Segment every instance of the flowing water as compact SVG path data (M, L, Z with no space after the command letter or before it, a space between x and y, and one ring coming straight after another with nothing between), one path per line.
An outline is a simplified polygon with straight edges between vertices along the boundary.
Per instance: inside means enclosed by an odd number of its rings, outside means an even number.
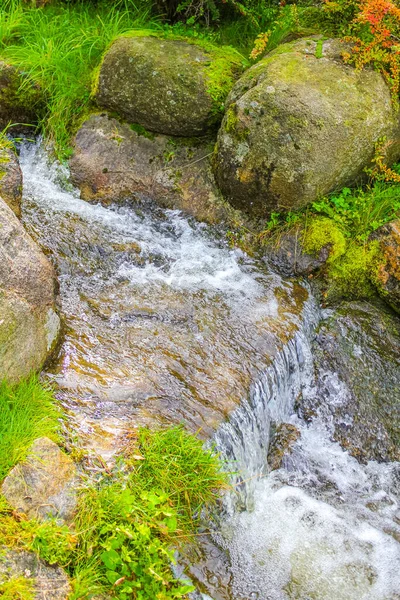
M400 473L398 464L359 463L333 442L329 424L318 418L308 425L295 415L295 405L301 395L315 395L310 339L321 315L305 286L283 280L255 261L227 247L216 232L186 219L179 212L156 209L150 202L134 207L103 206L84 203L68 184L66 171L49 163L39 145L25 145L20 152L24 178L23 221L54 262L60 285L60 304L64 327L63 343L58 356L46 373L56 382L59 396L70 416L70 426L84 446L109 460L133 428L141 424L182 422L205 437L213 436L218 449L238 474L234 478L236 492L226 498L219 525L205 541L189 568L204 598L239 600L394 600L400 598L400 515L398 503ZM292 422L302 434L282 468L268 474L267 457L271 424ZM333 378L325 402L335 402L341 391L341 383Z

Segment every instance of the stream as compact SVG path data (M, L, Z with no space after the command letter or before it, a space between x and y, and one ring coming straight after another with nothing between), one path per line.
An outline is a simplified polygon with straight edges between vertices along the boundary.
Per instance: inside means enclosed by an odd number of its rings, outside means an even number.
M68 172L57 164L50 164L40 144L22 145L20 163L24 174L23 223L56 266L59 283L60 309L63 322L63 342L58 355L45 374L56 384L57 395L69 415L69 427L84 448L108 461L122 447L133 430L141 425L182 423L205 439L211 438L232 472L233 492L226 495L218 522L191 559L187 570L200 589L196 597L215 600L400 600L400 463L359 462L332 440L333 424L317 415L310 423L301 419L295 409L300 396L311 398L319 393L314 381L312 338L319 321L325 317L305 284L283 280L262 263L228 247L219 232L185 218L180 212L159 209L150 202L132 206L104 206L85 203L68 182ZM281 423L293 424L301 435L281 467L269 473L267 457L272 426ZM341 382L332 375L323 402L336 403L342 392Z

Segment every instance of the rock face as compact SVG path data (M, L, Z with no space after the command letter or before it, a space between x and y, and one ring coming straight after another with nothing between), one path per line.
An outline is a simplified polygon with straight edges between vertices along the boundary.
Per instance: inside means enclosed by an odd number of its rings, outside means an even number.
M160 133L184 136L202 135L221 120L223 104L235 78L235 74L241 70L241 56L230 49L203 49L197 45L180 40L167 40L156 37L124 37L117 39L106 54L101 65L96 90L96 100L99 106L116 111L130 122L138 123L150 130Z
M245 72L233 88L226 102L227 110L219 133L215 159L215 170L218 183L226 198L236 207L246 210L257 217L264 217L273 211L286 211L307 205L318 197L354 181L371 161L377 140L384 136L393 141L388 161L400 156L400 133L398 119L392 107L389 89L380 75L375 71L365 70L359 72L343 63L340 57L342 48L336 40L323 41L303 39L279 47Z
M321 324L314 345L317 384L317 393L303 399L302 410L305 417L311 417L317 410L326 416L328 422L333 423L335 439L356 458L362 461L374 460L383 461L400 460L400 323L398 318L385 310L364 302L349 302L343 304Z
M16 154L11 148L2 146L0 141L0 196L8 205L19 218L21 213L20 204L22 196L22 174Z
M305 252L302 243L302 230L295 230L282 234L276 242L265 246L264 257L265 262L273 267L278 272L284 276L302 276L308 275L325 265L330 255L330 244L324 245L319 252L315 255Z
M66 574L60 567L50 566L38 559L36 555L32 553L24 551L17 551L0 548L0 586L14 579L23 578L27 580L27 584L31 589L33 600L67 600L71 592L71 588ZM23 597L18 595L18 598Z
M381 227L375 231L371 238L379 241L382 255L384 260L379 267L375 281L378 292L393 309L400 313L400 220L397 220Z
M9 124L29 124L37 122L37 114L36 110L40 103L40 91L36 88L30 85L25 87L22 94L20 88L25 76L14 67L0 60L0 130L4 129ZM12 132L31 129L20 125L14 128Z
M44 519L55 516L60 522L68 522L72 520L76 504L76 493L75 489L78 479L76 467L71 458L61 451L57 445L46 437L35 440L25 461L15 466L3 482L1 491L11 506L17 511L25 514L30 518Z
M94 115L86 121L78 132L75 139L75 152L70 162L71 177L74 184L80 188L82 199L103 202L134 200L139 201L144 198L153 199L163 206L182 209L194 215L200 220L219 222L225 218L232 208L221 200L212 175L209 159L213 149L211 144L185 144L162 135L155 135L139 129L139 133L126 124L121 124L106 115Z
M288 423L282 423L278 425L273 433L268 453L268 463L271 470L279 469L282 465L286 457L291 454L293 446L300 437L301 434L298 428L292 424Z
M17 380L40 368L53 349L56 342L60 326L59 318L56 312L55 275L51 265L27 233L10 208L0 198L0 379L6 377L10 380Z

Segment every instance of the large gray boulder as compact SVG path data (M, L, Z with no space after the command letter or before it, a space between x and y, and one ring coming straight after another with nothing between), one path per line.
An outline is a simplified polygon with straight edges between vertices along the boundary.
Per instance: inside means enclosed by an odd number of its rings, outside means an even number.
M78 475L76 467L71 458L60 450L56 443L44 437L36 440L32 445L25 460L14 467L5 479L2 485L1 491L9 503L16 511L29 517L41 520L52 517L56 518L60 523L67 523L72 521L77 502L76 488L78 481Z
M91 117L81 126L74 140L74 154L70 162L71 180L80 189L82 198L89 201L113 202L140 201L150 198L165 207L181 209L195 216L200 220L211 222L226 221L233 211L229 204L223 202L214 181L210 163L210 156L213 151L213 144L208 142L196 143L160 135L151 134L142 128L131 128L127 123L121 123L105 114L98 114Z
M72 590L67 576L64 570L57 566L50 566L38 558L35 554L30 552L13 550L6 548L0 548L0 596L2 596L2 588L7 591L9 595L5 594L7 598L21 598L26 596L11 596L11 587L13 580L19 580L24 579L26 582L26 589L30 592L28 597L34 600L67 600L70 596Z
M20 206L22 195L22 173L17 156L12 147L4 140L0 136L0 196L10 207L18 217L21 215L21 210Z
M116 111L131 123L138 123L150 130L161 133L183 136L202 135L222 119L224 101L241 69L242 57L231 48L215 48L208 44L206 49L194 43L189 43L183 40L168 40L150 36L144 37L130 37L118 38L105 55L99 71L95 92L95 99L99 106Z
M55 275L52 266L26 231L8 205L0 199L0 379L6 378L14 381L26 376L33 370L39 370L54 348L60 328L60 321L56 312Z
M341 61L342 44L334 40L301 39L281 46L245 72L233 88L227 100L227 110L219 132L215 161L215 171L218 183L225 196L235 207L246 210L257 217L264 217L273 211L287 211L304 206L331 191L356 181L373 157L377 141L384 136L391 141L389 161L400 156L400 132L398 115L393 108L389 89L380 73L366 69L359 72Z

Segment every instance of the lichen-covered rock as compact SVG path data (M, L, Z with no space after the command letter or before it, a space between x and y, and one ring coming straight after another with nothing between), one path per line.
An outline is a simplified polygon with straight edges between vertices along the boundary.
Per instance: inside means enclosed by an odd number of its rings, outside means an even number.
M70 163L71 177L74 184L79 187L83 199L90 201L100 201L104 203L151 199L163 206L185 210L199 219L211 222L220 222L233 212L231 207L221 199L215 184L209 160L212 150L212 144L174 139L161 135L151 134L142 128L120 123L104 114L91 116L82 126L75 137L75 151Z
M314 355L316 370L316 386L308 394L304 394L301 403L301 413L307 418L312 418L318 411L333 428L333 437L358 460L399 461L400 455L400 323L398 318L383 307L378 307L365 302L347 302L331 313L321 324L314 343Z
M36 440L32 445L25 461L16 465L4 480L1 491L11 506L18 512L25 514L30 518L43 519L54 517L61 522L70 522L73 517L77 502L76 489L78 478L76 466L70 457L61 451L57 444L44 436Z
M22 196L22 172L19 163L18 158L13 149L2 143L0 138L0 196L8 205L19 218L21 211L20 205Z
M247 71L234 86L227 100L227 111L219 132L215 158L215 171L218 183L225 196L235 207L246 210L257 217L264 217L273 211L287 211L307 205L318 197L356 180L373 158L376 143L383 135L393 142L388 162L400 156L400 133L398 117L392 106L390 92L381 75L373 70L358 71L342 63L340 43L334 40L303 39L279 47Z
M372 234L371 239L379 241L381 254L382 258L378 267L378 271L374 278L377 289L379 293L392 308L400 313L400 220L396 220L381 227Z
M29 552L12 550L7 548L0 548L0 597L1 595L1 588L6 589L9 595L5 594L6 598L23 598L19 594L11 597L13 580L25 580L27 593L32 600L67 600L71 592L71 587L67 576L64 570L57 566L51 566L42 561L34 554Z
M25 85L21 90L21 84L23 84L25 75L13 66L8 64L0 59L0 131L10 124L19 124L18 127L14 127L13 131L22 131L32 129L23 125L25 125L37 122L37 112L41 105L40 90L31 84Z
M224 101L234 82L236 75L241 69L242 57L232 49L215 48L210 45L206 48L181 40L168 40L150 36L144 37L129 37L118 38L105 55L99 71L95 97L99 106L116 111L130 122L138 123L150 130L160 133L183 136L202 135L221 120Z
M60 321L56 312L55 275L52 266L25 230L11 209L0 198L0 379L6 378L12 381L17 380L40 368L53 350L59 333Z

